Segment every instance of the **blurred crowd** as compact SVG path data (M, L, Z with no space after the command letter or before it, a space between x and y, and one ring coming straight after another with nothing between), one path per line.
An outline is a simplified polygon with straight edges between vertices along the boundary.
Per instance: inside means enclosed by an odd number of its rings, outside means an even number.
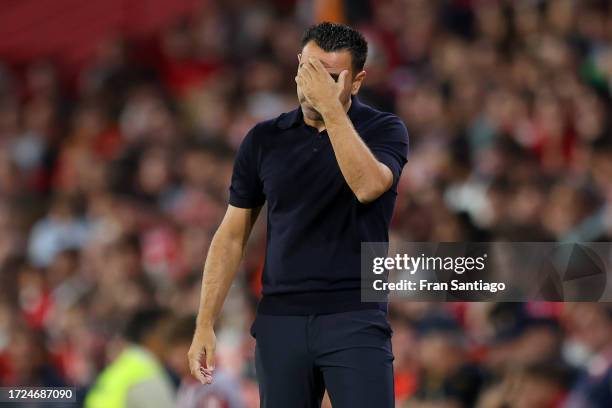
M297 107L294 79L302 30L313 21L303 3L254 1L206 1L196 12L147 39L108 38L78 74L68 76L51 60L39 60L18 69L0 60L0 385L76 386L80 401L123 343L131 315L156 305L161 311L145 335L135 339L163 364L182 407L258 407L257 386L253 361L254 340L247 334L257 302L265 236L265 221L259 220L249 242L245 260L218 324L218 376L215 387L203 389L189 377L186 355L199 299L201 273L207 247L226 206L234 152L251 125ZM382 110L396 112L406 123L410 136L410 155L400 183L391 239L410 241L609 241L612 236L612 137L610 125L612 74L612 7L608 1L550 0L362 0L345 3L347 21L365 34L370 46L366 80L359 97ZM391 307L397 406L423 408L612 407L612 307L605 304L530 303L526 304L441 303L395 303Z

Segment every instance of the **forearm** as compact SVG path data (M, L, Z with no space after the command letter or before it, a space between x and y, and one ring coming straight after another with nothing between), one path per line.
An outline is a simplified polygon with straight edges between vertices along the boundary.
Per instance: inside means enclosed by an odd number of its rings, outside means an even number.
M205 264L204 268L199 310L197 320L198 326L213 326L237 272L244 250L244 244L243 240L231 237L220 231L215 234L212 241Z
M345 180L360 202L368 202L375 199L387 190L391 186L392 178L390 171L386 166L379 162L358 134L341 104L337 102L321 112L338 164Z

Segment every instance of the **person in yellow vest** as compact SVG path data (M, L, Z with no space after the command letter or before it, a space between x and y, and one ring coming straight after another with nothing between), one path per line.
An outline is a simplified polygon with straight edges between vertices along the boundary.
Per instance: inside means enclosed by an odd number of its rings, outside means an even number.
M165 408L175 406L175 389L160 359L163 348L162 331L165 312L157 309L138 311L132 317L126 327L124 339L120 341L120 350L117 356L100 374L85 398L85 408Z

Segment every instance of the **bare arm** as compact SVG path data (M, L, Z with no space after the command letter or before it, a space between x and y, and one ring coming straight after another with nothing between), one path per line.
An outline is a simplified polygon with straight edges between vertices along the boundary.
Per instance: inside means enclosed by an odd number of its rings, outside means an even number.
M337 83L333 80L320 61L312 58L300 65L296 79L306 98L316 109L321 115L329 136L340 169L347 183L359 201L363 203L374 201L391 187L393 182L393 175L390 169L376 158L355 130L339 98L342 93L350 88L349 72L345 70L340 73Z
M321 112L339 166L345 180L360 202L367 203L376 199L390 188L393 182L393 176L391 170L385 165L378 161L355 130L347 114L339 101Z
M193 341L188 354L191 374L203 383L212 383L212 371L214 367L215 337L213 327L242 259L247 240L261 208L245 209L229 205L222 222L215 234L211 243L204 268L200 302ZM206 358L206 367L202 367L202 357Z

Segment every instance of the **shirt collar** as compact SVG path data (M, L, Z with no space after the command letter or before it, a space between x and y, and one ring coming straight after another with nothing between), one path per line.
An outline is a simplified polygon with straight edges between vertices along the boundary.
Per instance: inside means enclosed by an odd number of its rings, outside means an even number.
M286 113L282 115L278 120L277 124L280 129L286 130L300 124L304 123L303 117L303 113L300 106L298 108L292 111ZM363 105L357 97L353 95L351 97L351 105L347 113L352 122L355 123L359 116L359 112L363 109Z

